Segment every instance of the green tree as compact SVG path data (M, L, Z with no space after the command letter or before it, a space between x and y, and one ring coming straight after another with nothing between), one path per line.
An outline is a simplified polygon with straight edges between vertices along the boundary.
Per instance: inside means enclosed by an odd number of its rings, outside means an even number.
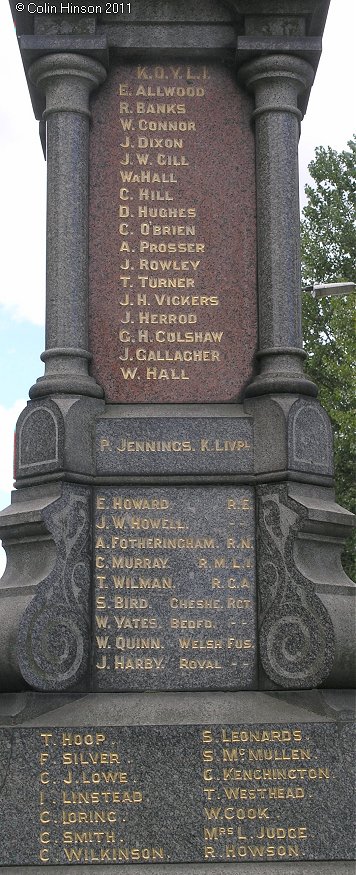
M311 294L303 294L303 328L305 349L308 354L306 370L319 388L319 400L330 416L334 434L335 472L337 501L349 510L356 511L356 492L354 474L354 429L355 425L353 371L356 349L354 328L355 296L313 298ZM309 168L314 185L306 185L307 204L304 209L301 233L302 275L303 286L318 282L330 282L355 281L356 228L355 221L356 193L356 137L348 143L348 148L339 153L329 148L318 147ZM354 561L356 541L355 537L349 540L343 555L344 568L352 578L356 574Z

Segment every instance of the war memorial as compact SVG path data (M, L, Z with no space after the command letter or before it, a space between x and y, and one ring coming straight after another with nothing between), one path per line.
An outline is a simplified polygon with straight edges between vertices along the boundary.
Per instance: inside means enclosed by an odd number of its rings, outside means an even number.
M45 370L32 387L16 428L16 480L11 505L0 513L0 531L8 561L0 586L0 866L1 875L72 872L107 873L173 875L348 875L354 872L354 784L355 586L344 573L339 555L353 524L352 514L335 503L331 427L314 385L305 374L301 330L298 177L298 138L320 54L329 0L138 0L90 5L26 3L20 13L11 0L21 54L47 164L46 348L41 357Z

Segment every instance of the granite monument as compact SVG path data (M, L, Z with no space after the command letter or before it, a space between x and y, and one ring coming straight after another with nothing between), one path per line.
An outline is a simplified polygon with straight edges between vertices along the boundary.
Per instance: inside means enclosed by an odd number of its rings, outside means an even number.
M299 244L298 137L320 54L328 0L135 0L131 3L26 3L20 12L11 1L22 57L47 163L46 349L41 356L44 366L16 428L16 480L11 505L0 513L0 533L9 559L0 587L0 870L5 875L90 866L90 872L157 873L164 875L281 875L345 875L353 870L355 619L355 586L342 569L340 552L354 521L334 500L332 428L303 365Z

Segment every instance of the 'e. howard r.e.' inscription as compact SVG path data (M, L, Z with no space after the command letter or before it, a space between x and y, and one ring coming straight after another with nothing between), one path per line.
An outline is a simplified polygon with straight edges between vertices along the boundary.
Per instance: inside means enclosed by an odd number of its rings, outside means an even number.
M166 689L252 689L256 682L256 644L254 499L252 488L206 487L182 488L129 488L96 490L94 533L95 557L95 587L93 661L94 688L98 690Z

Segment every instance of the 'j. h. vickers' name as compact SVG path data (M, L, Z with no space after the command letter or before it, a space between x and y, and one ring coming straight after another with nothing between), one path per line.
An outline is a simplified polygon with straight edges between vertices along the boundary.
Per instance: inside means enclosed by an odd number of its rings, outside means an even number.
M139 440L121 439L119 444L115 445L113 441L101 437L99 445L101 452L154 453L171 452L175 453L188 452L208 452L235 453L245 450L249 451L251 447L250 443L244 439L201 439L195 444L189 440Z

